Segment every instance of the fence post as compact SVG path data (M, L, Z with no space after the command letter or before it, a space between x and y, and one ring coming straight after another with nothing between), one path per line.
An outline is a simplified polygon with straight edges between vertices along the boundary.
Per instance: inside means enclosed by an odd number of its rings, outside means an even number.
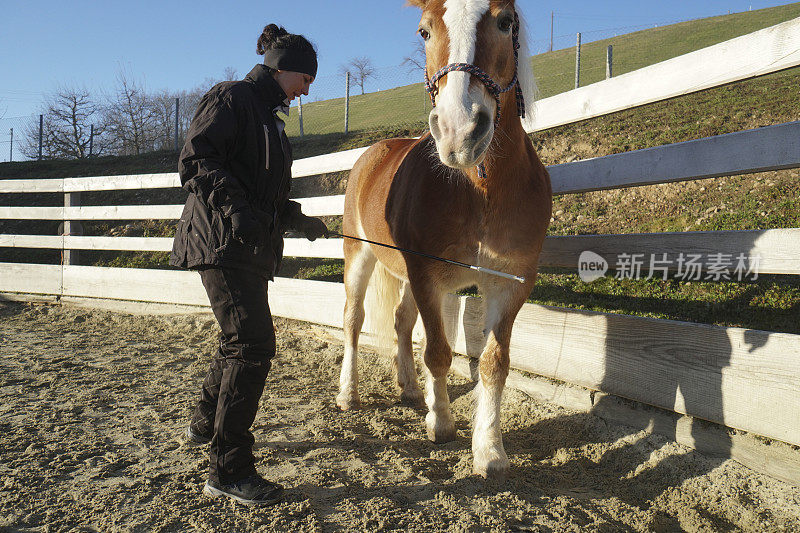
M179 149L179 137L178 133L179 125L179 98L176 97L175 102L175 127L174 144L174 148L177 153Z
M44 115L40 114L39 127L39 137L38 156L38 160L42 160L43 144L43 116Z
M606 79L610 79L613 75L613 46L609 45L607 49L607 54L606 75Z
M9 162L13 161L13 128L11 128L10 131L10 151Z
M350 84L350 72L346 72L345 103L345 118L344 133L347 134L349 130L349 106Z
M89 153L89 157L92 157L93 153L93 144L94 130L94 126L92 123L90 126L90 134Z
M66 210L69 207L76 207L80 206L80 192L66 192L64 195L64 203L65 211L62 236L79 235L83 235L83 230L81 222L74 222L69 219ZM63 256L62 265L74 265L78 264L78 251L67 249L65 245L63 249Z
M299 101L298 105L299 113L299 124L300 136L302 137L304 136L303 115L302 100L302 96L299 96Z
M580 88L580 72L581 50L581 33L577 33L576 54L575 79L575 89Z

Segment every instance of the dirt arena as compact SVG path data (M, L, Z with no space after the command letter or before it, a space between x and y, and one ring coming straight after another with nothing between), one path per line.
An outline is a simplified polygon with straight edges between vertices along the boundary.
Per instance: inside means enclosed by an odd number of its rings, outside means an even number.
M397 405L387 362L372 353L361 358L363 410L341 414L334 405L342 346L306 324L277 320L279 353L269 377L254 430L260 473L287 486L286 501L272 508L248 508L201 496L206 466L206 449L183 446L180 438L215 341L216 326L210 315L160 317L127 315L60 306L0 303L0 530L9 531L539 531L800 531L800 489L749 471L733 461L712 460L658 436L608 424L595 417L535 402L517 391L507 390L503 411L504 442L512 464L508 481L496 487L471 474L469 413L472 384L454 376L449 386L458 428L458 440L438 447L425 439L422 409Z

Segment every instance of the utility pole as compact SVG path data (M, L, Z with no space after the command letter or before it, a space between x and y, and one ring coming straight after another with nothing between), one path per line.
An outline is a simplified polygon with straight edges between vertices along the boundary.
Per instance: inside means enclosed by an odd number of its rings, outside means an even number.
M94 126L92 123L90 126L90 134L89 153L89 157L92 157L93 153L93 144L94 130Z
M302 96L299 96L299 102L298 106L299 112L299 124L300 136L303 137L304 135L303 117L302 100Z
M42 149L43 141L43 116L44 115L40 114L39 129L39 139L38 156L38 160L42 160L42 155L43 147Z
M175 124L174 143L175 151L178 152L179 148L179 143L178 138L179 140L179 98L176 97L175 102Z
M576 56L575 79L575 89L580 88L580 71L581 49L581 33L577 33Z
M607 49L607 54L606 75L606 79L610 79L613 75L613 46L609 45Z
M350 84L350 75L349 70L346 74L346 84L345 91L346 89L345 102L345 120L344 133L347 134L349 130L349 106Z
M554 29L554 11L551 11L551 13L550 42L549 51L551 52L553 51Z
M10 131L10 151L9 162L13 161L13 128L11 128Z

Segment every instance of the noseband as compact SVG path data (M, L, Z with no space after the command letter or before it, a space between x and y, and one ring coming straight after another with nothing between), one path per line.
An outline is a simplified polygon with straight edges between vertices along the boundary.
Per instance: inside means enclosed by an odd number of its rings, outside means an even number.
M502 88L484 71L475 65L467 63L454 63L447 65L438 71L432 78L428 78L427 69L425 69L426 89L429 94L433 107L437 106L435 98L438 93L438 81L450 72L458 71L465 72L475 77L484 84L489 93L493 95L496 101L496 114L494 124L495 130L500 122L501 111L500 95L507 92L516 86L516 96L518 116L525 118L525 111L524 98L518 78L518 67L519 63L518 52L520 48L519 39L520 23L518 15L515 11L512 32L513 49L515 64L515 70L513 78L507 87ZM481 179L486 177L484 163L478 165L478 172Z

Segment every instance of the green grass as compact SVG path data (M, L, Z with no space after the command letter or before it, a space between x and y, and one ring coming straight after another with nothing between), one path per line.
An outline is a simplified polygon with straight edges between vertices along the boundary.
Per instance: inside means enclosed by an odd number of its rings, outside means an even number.
M124 156L105 156L82 159L67 160L61 159L0 163L0 179L7 178L22 179L75 177L176 172L177 168L177 154L172 151L158 151L138 155Z
M544 271L540 276L529 301L534 303L594 311L620 313L639 316L800 334L800 280L795 276L762 276L754 282L688 282L677 280L619 280L612 277L603 278L590 284L583 283L577 275Z
M108 267L131 268L172 268L168 266L169 256L169 252L115 252L112 254L107 254L103 257L98 253L95 259L89 259L95 266ZM85 254L88 252L81 252Z
M387 127L405 127L416 124L425 127L431 108L430 101L422 83L416 83L383 91L361 95L350 95L349 122L349 131L380 129ZM303 116L304 132L314 135L344 132L345 102L344 97L335 99L303 104ZM292 107L287 121L286 132L290 137L298 137L300 133L299 124L299 112L297 107Z
M614 74L619 75L774 25L800 16L800 2L788 5L691 21L650 29L584 44L582 48L581 86L605 80L606 49L611 44L614 48ZM430 110L430 101L422 83L412 83L392 90L352 96L350 100L350 128L354 130L425 124ZM532 56L531 60L538 85L540 98L545 98L574 88L575 60L574 47ZM303 104L304 132L317 135L344 131L344 98ZM292 108L287 124L287 133L292 136L299 136L298 108Z
M343 261L334 259L322 259L300 258L287 257L283 259L277 275L281 277L290 277L294 278L316 280L320 281L343 282Z
M582 64L581 79L582 86L597 82L605 79L606 48L613 44L614 75L623 74L783 22L800 16L800 2L787 5L753 11L694 20L627 34L582 45L581 60ZM539 85L540 97L548 97L574 88L574 75L575 53L574 47L534 56L533 61L534 72Z
M123 156L105 156L74 160L59 159L0 163L0 179L24 179L99 176L177 172L178 154L170 149L137 155ZM424 123L401 126L383 126L372 129L353 130L349 134L333 133L306 136L302 138L292 139L293 155L295 159L336 152L370 145L380 140L392 137L417 136L425 127Z

